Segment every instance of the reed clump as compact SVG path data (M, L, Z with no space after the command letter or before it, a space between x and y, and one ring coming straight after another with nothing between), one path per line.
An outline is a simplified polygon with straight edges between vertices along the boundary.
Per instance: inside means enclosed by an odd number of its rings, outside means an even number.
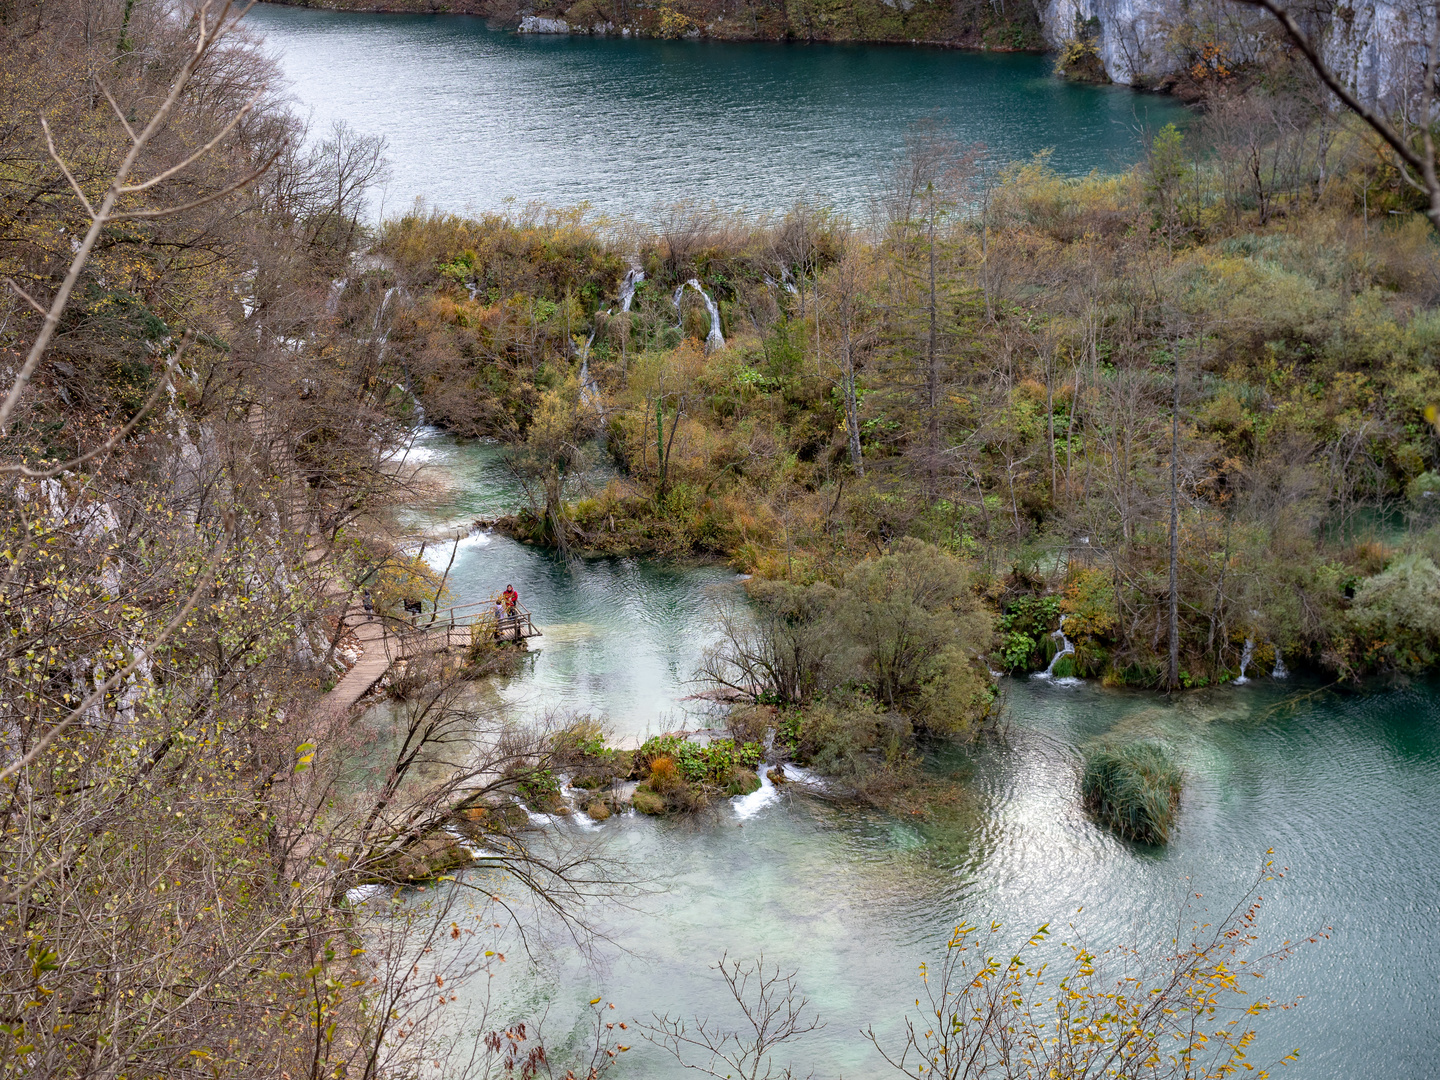
M1082 797L1087 810L1099 821L1126 839L1153 845L1167 842L1177 816L1183 780L1181 771L1161 745L1149 742L1120 743L1102 741L1091 746L1087 752L1081 786Z

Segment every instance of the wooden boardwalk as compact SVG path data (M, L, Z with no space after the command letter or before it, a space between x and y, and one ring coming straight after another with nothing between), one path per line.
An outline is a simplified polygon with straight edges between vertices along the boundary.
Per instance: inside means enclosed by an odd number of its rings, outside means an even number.
M361 645L362 655L344 676L319 702L315 711L317 716L327 719L337 719L346 713L387 673L398 651L398 641L394 636L385 632L383 620L366 617L362 610L354 609L345 616Z
M529 612L521 608L516 615L496 622L489 602L460 606L417 617L414 623L367 615L361 608L353 608L344 617L361 645L362 655L333 688L320 700L315 711L317 718L337 719L349 711L384 677L396 660L444 650L469 650L474 632L480 632L506 642L525 643L529 638L541 636Z

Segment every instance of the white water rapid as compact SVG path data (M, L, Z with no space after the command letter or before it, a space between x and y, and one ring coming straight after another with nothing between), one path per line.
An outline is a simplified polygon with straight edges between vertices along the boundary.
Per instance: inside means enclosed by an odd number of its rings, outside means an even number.
M1054 669L1062 658L1073 655L1075 651L1074 645L1066 636L1063 629L1064 622L1068 616L1062 614L1057 630L1052 632L1051 637L1059 640L1062 648L1055 654L1044 672L1035 673L1032 678L1051 681L1058 685L1078 685L1084 680L1071 676L1057 678L1054 674Z
M1244 643L1239 668L1239 673L1235 681L1236 685L1242 685L1250 682L1245 673L1252 660L1254 652L1254 643L1252 638L1247 637Z

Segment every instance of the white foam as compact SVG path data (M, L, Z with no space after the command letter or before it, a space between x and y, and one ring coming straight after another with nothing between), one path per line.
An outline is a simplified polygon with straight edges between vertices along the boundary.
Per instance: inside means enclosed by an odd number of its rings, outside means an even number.
M821 775L803 767L787 763L783 767L787 783L793 783L810 789L823 791L828 789L828 783Z
M347 902L357 906L384 887L378 884L367 884L351 888L345 893Z
M762 763L757 771L761 787L747 795L733 797L731 801L737 817L743 820L751 818L764 807L775 801L779 796L774 784L767 775L768 767Z

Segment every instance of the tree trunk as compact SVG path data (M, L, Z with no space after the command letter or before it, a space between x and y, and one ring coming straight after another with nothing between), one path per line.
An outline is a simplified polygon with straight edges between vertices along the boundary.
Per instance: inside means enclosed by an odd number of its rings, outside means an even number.
M1046 369L1047 413L1047 429L1049 445L1050 467L1051 507L1055 506L1057 499L1057 461L1055 445L1053 375L1054 357L1053 349L1047 358Z
M852 343L847 309L842 315L842 385L847 426L850 457L857 476L864 476L864 469L858 422L858 405L855 384Z
M1174 345L1174 356L1170 485L1169 586L1169 661L1167 689L1172 692L1179 688L1178 554L1178 530L1179 520L1178 487L1179 413L1180 407L1180 350L1178 340Z
M937 294L934 222L933 215L929 225L929 320L927 346L928 376L928 451L927 474L929 487L928 496L933 502L938 487L937 476L939 457L939 380L937 338Z

